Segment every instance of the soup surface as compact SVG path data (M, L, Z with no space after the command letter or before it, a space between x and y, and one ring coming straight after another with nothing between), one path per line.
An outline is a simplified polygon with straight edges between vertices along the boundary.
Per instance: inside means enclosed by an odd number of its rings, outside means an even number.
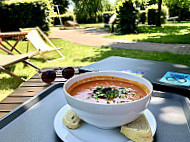
M111 104L115 104L129 102L136 100L138 100L144 97L149 93L149 89L144 85L137 82L117 77L107 76L95 76L97 77L92 77L85 79L79 81L70 86L67 91L72 96L76 98L84 101L102 103Z

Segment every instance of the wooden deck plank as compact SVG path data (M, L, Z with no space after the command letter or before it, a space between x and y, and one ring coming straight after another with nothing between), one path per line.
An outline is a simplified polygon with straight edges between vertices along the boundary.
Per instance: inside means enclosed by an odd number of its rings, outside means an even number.
M35 78L28 80L28 81L23 83L22 86L23 87L47 87L55 83L61 82L65 82L67 80L63 78L58 78L60 77L56 78L54 82L50 84L46 83L41 81L41 79L33 79Z
M9 111L7 112L0 112L0 119L2 117L8 113L9 113Z
M44 84L48 84L43 82L42 81L42 80L38 78L33 78L27 81L28 82L38 82ZM61 81L65 82L67 80L61 77L57 77L53 83L57 82L61 82Z
M48 87L49 85L49 84L38 82L26 81L28 82L24 82L22 85L22 87Z
M32 97L39 93L40 92L47 88L48 87L42 87L44 86L40 87L21 87L19 88L11 94L10 93L9 97L20 97L18 96L23 97Z
M18 104L20 103L13 103L11 104L0 104L0 112L9 112L16 108L17 107L21 104L23 103Z
M32 97L28 96L26 97L8 97L4 100L0 102L0 104L11 104L15 103L16 105L16 103L19 104L20 104L30 99Z

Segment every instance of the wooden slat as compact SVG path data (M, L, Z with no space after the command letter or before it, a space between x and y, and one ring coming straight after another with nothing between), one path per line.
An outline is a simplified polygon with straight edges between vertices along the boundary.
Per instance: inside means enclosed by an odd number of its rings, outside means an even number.
M8 113L10 112L0 112L0 118L7 114Z
M4 66L3 67L11 65L25 60L28 59L28 58L27 54L24 54L20 55L0 55L0 66Z
M4 100L0 102L0 104L11 104L15 103L16 104L20 104L26 101L32 97L27 97L29 96L25 97L9 97L11 96L8 97Z
M20 105L21 104L16 104L12 103L14 104L0 104L0 112L6 112L11 111Z
M47 88L48 87L21 87L19 88L11 94L10 93L9 97L20 97L18 96L25 97L32 97L39 93L40 92Z
M27 81L28 82L33 82L40 83L44 84L44 83L41 79L42 78L33 78ZM52 83L63 81L61 82L65 82L67 80L62 77L57 76L54 82ZM47 84L46 82L45 85L46 84Z
M0 38L14 37L23 36L24 36L29 32L2 32L4 33L0 33Z
M45 83L41 82L43 83L39 82L32 82L26 81L28 82L24 82L22 85L22 87L44 87L46 88L50 85Z
M41 75L37 73L38 74L36 74L30 78L30 80L33 79L37 78L40 79L41 77Z
M58 82L65 82L65 79L64 81L61 77L60 79L56 79L53 83L48 84L41 81L42 80L38 81L28 81L23 83L22 87L46 87L46 88L51 85Z

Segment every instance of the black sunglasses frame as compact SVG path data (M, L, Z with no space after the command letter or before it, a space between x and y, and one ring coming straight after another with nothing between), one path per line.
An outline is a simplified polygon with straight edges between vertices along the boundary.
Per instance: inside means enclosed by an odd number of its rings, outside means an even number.
M66 79L68 79L74 76L74 74L79 73L79 72L76 68L72 67L67 67L63 68L61 67L57 67L59 68L55 68L51 70L41 71L41 77L42 81L46 83L50 83L54 81L56 78L57 71L58 72L62 72L62 77Z

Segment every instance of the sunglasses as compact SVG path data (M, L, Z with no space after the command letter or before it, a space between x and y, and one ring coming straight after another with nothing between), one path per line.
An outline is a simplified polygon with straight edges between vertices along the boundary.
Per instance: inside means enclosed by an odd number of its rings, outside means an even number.
M75 73L77 73L77 70L76 69L72 67L68 67L64 68L58 67L60 68L56 68L52 70L42 71L41 73L41 77L42 81L46 83L50 83L54 81L56 78L56 73L60 72L62 73L62 77L66 79L68 79L74 76Z

